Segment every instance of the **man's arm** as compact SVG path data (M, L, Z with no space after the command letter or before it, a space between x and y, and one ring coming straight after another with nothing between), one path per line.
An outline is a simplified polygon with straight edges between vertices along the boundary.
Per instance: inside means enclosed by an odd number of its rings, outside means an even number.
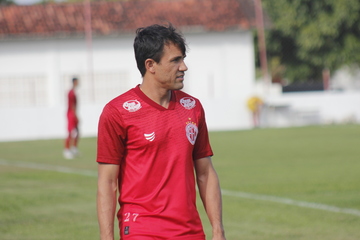
M213 240L225 240L225 235L222 220L222 200L221 193L218 176L214 168L210 157L204 158L195 160L195 165L196 177L199 190L201 198L210 222L212 226Z
M98 179L97 202L97 209L98 219L100 231L100 240L114 240L114 221L116 209L117 201L117 189L119 169L119 165L106 164L98 163Z

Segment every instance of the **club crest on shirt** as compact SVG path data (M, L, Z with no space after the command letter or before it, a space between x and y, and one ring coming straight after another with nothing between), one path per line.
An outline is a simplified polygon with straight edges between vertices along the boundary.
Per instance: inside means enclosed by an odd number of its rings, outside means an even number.
M194 145L198 134L198 126L197 128L196 123L192 122L190 122L190 121L186 123L186 129L185 127L186 133L186 135L189 141L192 145Z
M126 110L130 112L134 112L140 109L141 107L141 103L137 100L129 100L125 102L124 101L123 108Z
M195 99L194 99L190 97L185 97L181 99L180 98L180 103L185 109L189 110L195 107L196 106L196 102Z

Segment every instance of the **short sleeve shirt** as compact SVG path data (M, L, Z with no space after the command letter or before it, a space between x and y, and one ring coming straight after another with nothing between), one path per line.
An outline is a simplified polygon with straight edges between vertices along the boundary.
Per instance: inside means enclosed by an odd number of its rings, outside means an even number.
M71 89L68 93L68 111L71 111L74 105L75 107L77 103L77 101L76 95L74 89Z
M200 240L205 239L200 219L196 207L196 198L194 168L194 160L213 155L209 140L203 108L199 100L181 91L172 91L171 100L167 109L150 100L137 86L109 102L104 108L99 121L97 162L120 165L119 182L119 197L120 209L118 213L121 239L135 239L139 240L156 239L166 239L181 240L185 239Z

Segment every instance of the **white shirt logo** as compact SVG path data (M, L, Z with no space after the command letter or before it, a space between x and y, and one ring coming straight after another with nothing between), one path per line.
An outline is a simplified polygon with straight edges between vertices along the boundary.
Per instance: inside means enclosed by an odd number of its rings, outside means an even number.
M126 101L123 105L123 108L128 111L130 112L134 112L140 109L141 107L141 103L137 100L128 100L130 101Z
M186 135L189 141L192 145L194 145L198 134L198 129L196 125L191 122L189 122L186 126Z
M155 139L155 132L153 132L149 134L144 134L145 139L151 142Z
M190 97L185 97L181 99L180 98L180 103L185 109L189 110L195 107L196 106L196 102L195 99L194 99Z

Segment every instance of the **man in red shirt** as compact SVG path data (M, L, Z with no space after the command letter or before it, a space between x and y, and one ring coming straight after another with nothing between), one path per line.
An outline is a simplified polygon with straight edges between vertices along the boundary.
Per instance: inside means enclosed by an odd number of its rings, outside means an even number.
M114 218L118 191L120 208L117 214L121 239L126 240L152 240L157 239L186 240L205 240L205 236L200 218L196 206L196 182L207 214L213 229L213 240L226 240L222 223L222 207L219 180L211 162L212 150L210 145L203 107L199 100L181 91L187 67L184 62L186 46L183 38L172 25L167 26L154 25L138 29L134 44L135 55L138 67L144 79L141 84L109 102L104 108L99 121L97 157L98 167L98 180L97 209L101 240L114 239Z
M75 90L78 85L78 78L73 78L72 81L72 87L68 93L68 100L67 119L67 123L68 123L67 127L68 133L67 137L65 141L65 148L63 154L65 159L73 159L78 153L77 145L79 136L78 124L77 109L77 99L76 95Z

